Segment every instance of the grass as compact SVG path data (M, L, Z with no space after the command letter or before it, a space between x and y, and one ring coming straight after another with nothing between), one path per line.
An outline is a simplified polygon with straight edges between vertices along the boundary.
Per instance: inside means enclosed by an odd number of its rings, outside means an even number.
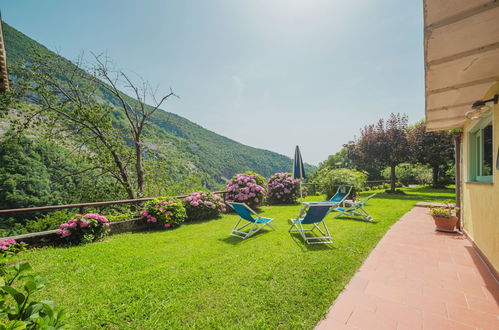
M330 246L306 246L299 237L288 233L288 219L298 214L300 205L262 207L263 216L275 218L274 225L276 231L264 231L244 241L227 235L237 219L235 215L224 215L220 219L184 225L174 230L156 232L130 233L112 236L101 242L72 248L45 248L24 253L21 258L28 260L39 275L47 281L42 298L53 300L70 314L70 323L79 328L145 329L176 328L313 328L321 318L372 249L392 224L413 207L416 201L444 201L453 197L453 191L422 188L405 188L406 195L379 195L369 202L367 209L377 222L368 223L345 218L328 218L327 222L335 242ZM318 200L317 196L306 200Z

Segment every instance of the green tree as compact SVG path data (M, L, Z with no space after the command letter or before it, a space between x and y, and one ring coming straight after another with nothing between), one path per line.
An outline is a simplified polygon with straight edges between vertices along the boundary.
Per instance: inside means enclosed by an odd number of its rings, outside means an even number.
M445 131L437 132L427 132L425 123L421 121L409 129L408 136L411 148L413 160L422 164L428 165L432 168L433 178L432 183L433 187L439 187L443 185L440 179L452 165L454 158L454 146L451 133Z
M362 169L375 166L380 167L388 166L390 169L391 192L395 192L396 176L395 170L397 165L408 160L410 156L410 150L407 135L407 124L408 120L407 115L392 113L386 121L381 119L375 124L367 125L362 129L360 138L345 145L348 151L348 156L353 162L357 168Z
M332 197L335 193L338 188L337 185L350 185L354 188L351 193L353 195L358 191L362 189L367 179L367 173L351 169L337 169L323 168L317 172L319 172L316 178L317 178L315 182L319 184L321 190L326 193L328 199Z
M319 164L319 170L326 167L331 169L340 168L353 168L353 164L351 159L349 158L348 154L348 150L345 146L342 149L334 154L330 155L327 160L324 161Z
M123 191L119 185L114 184L113 178L95 166L83 155L76 154L52 141L40 138L27 137L19 133L9 131L0 138L0 186L0 208L4 209L30 207L93 201L114 198L122 195ZM27 214L21 214L15 217L21 220L31 215Z
M7 139L4 139L0 144L0 178L0 208L14 208L31 207L56 204L61 201L61 196L56 192L52 191L50 175L40 148L34 148L32 141L22 136L11 136Z
M62 137L69 134L79 145L80 149L88 150L88 155L93 158L93 163L114 177L123 187L130 199L143 195L145 182L144 163L144 145L143 136L149 119L170 96L174 95L172 91L157 100L147 81L138 86L123 72L110 70L106 59L96 56L91 66L91 74L82 69L89 64L81 59L74 65L59 57L51 57L34 52L15 73L17 78L14 85L31 102L39 106L26 115L22 127L41 121L52 120L56 123L61 123L57 132L58 125L54 125L54 134L58 134ZM116 108L120 108L124 118L119 123L113 122L117 115ZM107 102L98 97L96 91L107 95L114 102ZM120 87L134 94L135 100L127 97L120 91ZM146 105L146 97L154 102L154 106Z

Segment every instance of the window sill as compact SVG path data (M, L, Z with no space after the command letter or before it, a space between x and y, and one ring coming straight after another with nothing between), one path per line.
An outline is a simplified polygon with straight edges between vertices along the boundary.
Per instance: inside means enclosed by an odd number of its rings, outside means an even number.
M464 183L469 184L485 185L493 185L493 182L488 182L472 181L467 181Z

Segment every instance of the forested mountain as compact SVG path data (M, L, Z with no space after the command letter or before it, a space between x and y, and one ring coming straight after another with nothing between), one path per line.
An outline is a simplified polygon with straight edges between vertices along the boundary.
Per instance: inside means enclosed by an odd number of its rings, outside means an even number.
M146 135L147 139L147 147L151 150L161 150L168 168L168 173L173 181L186 167L203 176L203 184L209 188L214 188L223 183L225 178L230 178L234 173L250 170L257 172L267 177L276 172L290 171L292 166L292 160L285 156L269 151L247 146L208 130L178 115L164 111L157 111L150 119L151 124L148 128ZM26 58L33 50L50 57L56 57L60 56L10 26L4 23L4 35L9 66L12 66ZM95 92L105 101L115 104L116 100L103 90ZM119 126L124 113L118 107L113 120L114 125ZM0 135L2 130L0 124ZM313 167L307 166L309 170ZM294 147L290 145L290 150Z

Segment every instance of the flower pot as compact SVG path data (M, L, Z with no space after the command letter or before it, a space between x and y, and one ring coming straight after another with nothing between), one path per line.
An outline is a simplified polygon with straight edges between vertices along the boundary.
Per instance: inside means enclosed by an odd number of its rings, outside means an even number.
M456 222L457 224L458 218L455 216L450 218L442 217L433 217L436 226L436 230L438 231L447 232L455 232Z

